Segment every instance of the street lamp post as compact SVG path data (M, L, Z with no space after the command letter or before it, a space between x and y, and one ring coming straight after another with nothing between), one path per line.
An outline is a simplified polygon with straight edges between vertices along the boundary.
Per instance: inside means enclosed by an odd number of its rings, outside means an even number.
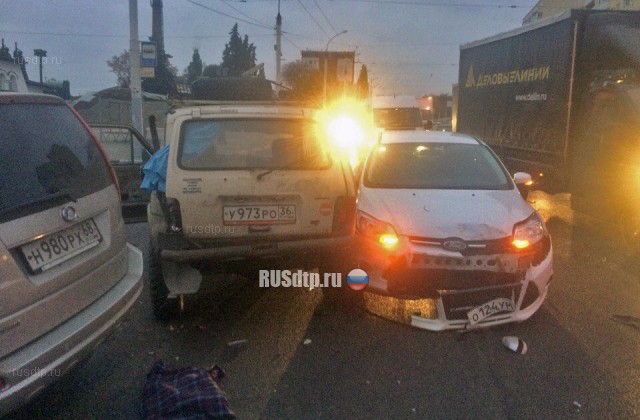
M336 34L329 39L326 45L325 51L324 62L324 72L323 95L323 105L327 104L326 103L327 91L327 70L328 54L328 50L330 42L337 37L344 34L348 32L347 30L343 30L343 31Z

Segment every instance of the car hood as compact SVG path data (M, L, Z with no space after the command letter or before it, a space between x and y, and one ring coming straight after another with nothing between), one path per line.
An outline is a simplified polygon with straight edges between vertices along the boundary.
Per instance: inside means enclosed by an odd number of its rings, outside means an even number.
M522 198L517 189L501 191L469 190L421 190L399 189L372 189L362 188L358 203L358 209L365 212L378 219L392 224L397 233L402 235L435 238L457 237L466 240L486 240L502 238L512 234L514 224L524 220L535 211Z

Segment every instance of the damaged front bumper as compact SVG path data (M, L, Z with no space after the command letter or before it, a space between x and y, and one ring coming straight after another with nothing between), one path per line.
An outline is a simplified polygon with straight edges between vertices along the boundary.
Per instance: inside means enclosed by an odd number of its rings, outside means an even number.
M516 252L511 247L509 238L491 241L471 241L466 250L457 252L445 250L439 241L422 238L405 238L396 251L386 251L373 242L359 238L359 267L367 272L369 279L368 291L379 296L372 298L372 293L368 293L369 307L383 308L394 305L403 308L414 308L402 320L414 326L435 331L482 327L526 320L536 312L545 300L552 275L552 247L550 238L546 236L543 240L533 246L526 252ZM514 304L514 311L496 313L472 325L467 315L470 310L498 298L511 299ZM387 298L385 305L380 302Z

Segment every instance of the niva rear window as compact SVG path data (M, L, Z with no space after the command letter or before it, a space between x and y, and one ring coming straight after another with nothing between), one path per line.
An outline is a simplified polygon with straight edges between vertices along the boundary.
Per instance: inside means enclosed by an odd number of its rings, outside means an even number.
M65 105L20 103L22 104L0 104L0 223L42 211L65 202L85 196L105 188L113 183L104 159L90 135L81 123Z
M328 167L330 162L326 148L318 138L315 124L296 120L274 119L253 119L251 120L202 120L190 121L183 124L178 158L180 166L185 169L321 169Z

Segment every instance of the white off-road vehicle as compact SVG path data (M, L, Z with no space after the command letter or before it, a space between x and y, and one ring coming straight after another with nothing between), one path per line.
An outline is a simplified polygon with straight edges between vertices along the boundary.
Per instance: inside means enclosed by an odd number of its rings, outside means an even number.
M323 271L342 272L347 269L345 255L349 255L355 219L355 183L348 161L331 153L313 116L314 111L299 104L276 102L206 102L192 101L169 111L165 133L166 143L169 147L166 181L166 193L153 192L148 209L148 219L151 231L150 284L154 312L157 318L166 319L178 314L182 295L198 292L204 272L233 272L257 278L258 269L309 268L319 267Z

